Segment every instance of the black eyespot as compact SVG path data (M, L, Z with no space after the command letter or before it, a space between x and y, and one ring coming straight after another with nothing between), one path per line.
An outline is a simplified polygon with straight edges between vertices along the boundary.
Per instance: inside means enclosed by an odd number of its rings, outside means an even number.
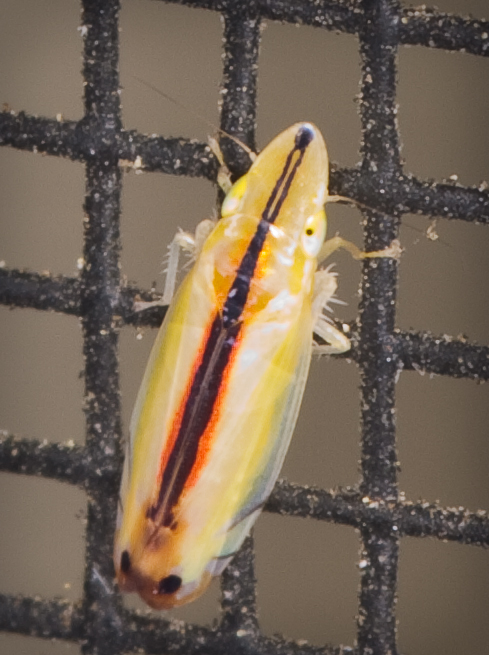
M304 124L298 131L296 135L295 142L295 147L300 150L304 150L311 142L314 138L314 132L310 125Z
M308 236L312 236L314 234L314 230L311 228L307 228L306 231L306 235Z
M180 588L182 584L182 579L178 576L174 575L170 575L160 580L158 587L158 594L171 594L175 592Z
M129 571L131 567L131 563L129 553L126 549L122 553L120 563L120 568L122 572L122 573L127 574Z

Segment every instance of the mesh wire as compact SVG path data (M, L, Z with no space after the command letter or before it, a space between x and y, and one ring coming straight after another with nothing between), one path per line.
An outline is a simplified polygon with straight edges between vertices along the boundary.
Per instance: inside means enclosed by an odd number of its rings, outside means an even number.
M489 348L446 337L437 339L428 333L403 332L395 328L397 263L388 259L364 264L362 300L357 321L352 324L353 350L348 354L357 362L361 375L362 413L362 476L357 488L332 492L279 481L265 510L343 524L360 529L366 566L361 571L357 646L318 648L261 634L257 623L253 547L250 537L222 578L221 620L214 629L139 615L124 608L114 587L111 554L115 511L122 460L117 346L119 329L125 325L160 325L164 308L135 315L132 308L135 295L151 300L152 292L121 285L119 265L120 160L143 160L145 170L216 179L217 164L206 145L179 139L167 139L123 130L119 100L118 57L119 53L118 0L83 0L85 112L79 123L4 111L0 116L0 142L15 148L65 157L86 164L84 268L79 278L55 277L6 269L0 270L0 301L6 305L58 311L82 318L85 362L86 446L47 444L8 436L0 440L0 470L42 476L82 487L88 494L88 515L83 597L77 603L0 594L0 630L81 643L83 653L107 655L129 651L192 653L328 654L353 653L380 655L397 653L395 603L399 542L403 536L427 536L481 546L489 546L489 521L484 512L475 513L407 501L398 496L394 416L394 385L400 369L416 369L447 376L485 380L489 378ZM409 212L483 223L489 222L489 192L472 188L421 181L402 171L395 114L397 49L400 44L415 44L484 56L489 53L489 23L423 9L404 9L394 0L364 0L359 2L255 0L244 3L230 0L181 1L176 3L221 12L224 19L224 61L221 127L254 148L260 20L265 19L304 24L358 35L362 62L362 100L360 106L363 136L361 169L333 169L330 192L354 198L369 207L364 233L367 249L382 249L398 236L401 214ZM244 173L248 162L234 143L224 141L223 150L234 174Z

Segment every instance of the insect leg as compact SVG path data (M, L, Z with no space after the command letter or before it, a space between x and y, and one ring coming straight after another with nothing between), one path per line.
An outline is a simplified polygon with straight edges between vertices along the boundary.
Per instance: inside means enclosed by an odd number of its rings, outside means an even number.
M329 321L327 317L323 314L323 310L328 308L328 303L333 297L337 287L336 274L329 269L316 271L314 282L314 292L312 310L316 318L314 328L314 332L324 340L328 344L321 344L313 343L313 353L321 355L337 354L348 351L351 347L349 339Z
M217 159L220 165L217 178L217 182L219 186L226 195L230 190L233 184L231 180L231 174L225 162L219 143L216 138L209 136L208 139L209 146Z
M170 244L169 248L167 268L163 294L160 300L148 302L142 301L134 301L134 311L142 311L151 307L160 306L166 306L170 304L174 294L175 290L179 259L181 249L187 252L194 260L202 249L204 243L215 225L215 221L209 219L205 219L198 224L194 235L185 231L179 230Z
M169 305L173 297L175 289L179 258L180 253L180 249L185 250L194 259L198 256L201 251L205 241L215 226L215 222L210 219L205 219L198 224L194 235L187 232L181 231L177 232L169 247L169 254L167 270L163 295L160 303L164 305Z
M362 251L354 244L337 235L336 236L325 241L318 255L318 261L322 261L335 251L342 248L348 251L354 259L359 260L369 258L390 258L399 259L402 252L402 249L398 240L396 239L386 248L382 250L367 252Z
M320 355L324 355L339 354L350 350L351 344L347 336L328 321L327 317L320 315L314 327L314 332L329 343L326 344L318 344L313 341L313 354Z

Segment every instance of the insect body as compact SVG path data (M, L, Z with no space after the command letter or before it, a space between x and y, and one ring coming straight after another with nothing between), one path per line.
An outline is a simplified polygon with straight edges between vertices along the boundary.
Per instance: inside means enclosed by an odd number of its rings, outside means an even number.
M324 352L348 351L349 341L322 316L322 309L336 289L335 275L325 270L317 272L317 259L326 234L326 216L323 208L328 192L328 156L322 136L313 125L300 122L281 134L258 156L247 174L234 185L223 203L222 216L202 246L194 264L177 293L156 339L134 410L122 484L114 557L120 589L138 592L151 607L165 609L183 604L200 595L214 576L222 572L247 535L272 490L282 464L297 417L310 364L313 327L332 345L322 347Z

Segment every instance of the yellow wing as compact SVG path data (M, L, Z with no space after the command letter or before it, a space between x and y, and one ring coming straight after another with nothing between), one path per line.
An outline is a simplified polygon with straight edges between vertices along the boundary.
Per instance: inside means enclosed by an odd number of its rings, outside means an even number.
M223 205L223 217L206 241L196 263L179 290L157 338L138 397L131 425L131 438L121 490L121 506L114 556L119 585L126 591L137 591L152 607L166 608L185 603L201 593L240 545L275 483L295 424L309 367L313 328L312 299L316 256L325 235L325 216L322 208L327 192L327 153L320 133L310 124L297 124L277 137L259 156L245 178L240 180Z

